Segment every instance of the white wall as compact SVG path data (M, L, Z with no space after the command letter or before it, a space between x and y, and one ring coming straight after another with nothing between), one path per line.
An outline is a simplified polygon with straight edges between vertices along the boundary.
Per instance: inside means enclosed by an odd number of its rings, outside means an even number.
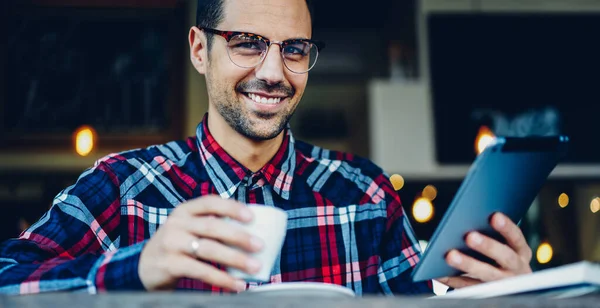
M428 88L425 84L417 82L411 83L390 82L382 80L374 80L369 87L369 119L371 136L370 140L371 158L377 163L389 171L400 171L404 175L430 174L435 171L434 158L434 139L430 101L427 97Z

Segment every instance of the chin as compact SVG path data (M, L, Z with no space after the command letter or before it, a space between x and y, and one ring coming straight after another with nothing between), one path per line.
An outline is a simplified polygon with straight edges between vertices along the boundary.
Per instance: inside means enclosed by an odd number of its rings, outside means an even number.
M274 139L280 134L278 133L268 134L264 134L255 132L247 133L249 132L243 132L242 134L247 138L257 142L266 141Z
M251 139L257 141L264 141L273 139L280 135L286 126L285 122L282 126L282 122L274 119L265 123L264 123L265 120L258 119L258 121L264 122L259 124L261 125L252 125L252 127L239 127L238 133L239 132Z

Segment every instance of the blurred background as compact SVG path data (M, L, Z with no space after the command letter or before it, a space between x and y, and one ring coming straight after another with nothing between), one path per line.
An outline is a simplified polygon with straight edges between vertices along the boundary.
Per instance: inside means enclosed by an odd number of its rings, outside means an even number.
M584 260L600 260L600 156L599 150L600 82L600 1L568 0L370 0L317 0L313 37L328 43L309 79L308 89L291 123L297 138L328 148L350 152L370 158L390 174L424 248L443 215L475 157L493 136L570 135L572 142L568 158L554 170L521 224L534 253L534 270ZM195 0L4 0L1 5L0 83L0 239L13 237L41 216L57 193L73 183L82 171L107 154L191 136L208 107L204 80L189 63L188 32L195 20Z

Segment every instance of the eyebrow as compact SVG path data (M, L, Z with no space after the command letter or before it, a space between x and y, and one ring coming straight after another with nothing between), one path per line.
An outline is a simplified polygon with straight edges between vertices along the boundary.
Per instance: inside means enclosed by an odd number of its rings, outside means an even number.
M291 40L310 40L310 38L300 37L296 37L298 38L294 38L286 39L286 41Z
M238 32L243 33L256 35L267 39L269 40L273 40L272 39L267 37L268 36L262 35L262 34L249 31L235 31L233 32ZM311 40L310 38L302 37L297 37L293 38L286 39L283 41L298 40Z

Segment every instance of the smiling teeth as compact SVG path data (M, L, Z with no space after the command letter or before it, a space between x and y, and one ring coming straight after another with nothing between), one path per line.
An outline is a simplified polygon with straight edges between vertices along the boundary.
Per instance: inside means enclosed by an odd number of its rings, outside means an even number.
M265 104L276 104L280 102L281 100L281 98L268 98L264 97L251 93L249 93L248 96L254 101L258 103Z

